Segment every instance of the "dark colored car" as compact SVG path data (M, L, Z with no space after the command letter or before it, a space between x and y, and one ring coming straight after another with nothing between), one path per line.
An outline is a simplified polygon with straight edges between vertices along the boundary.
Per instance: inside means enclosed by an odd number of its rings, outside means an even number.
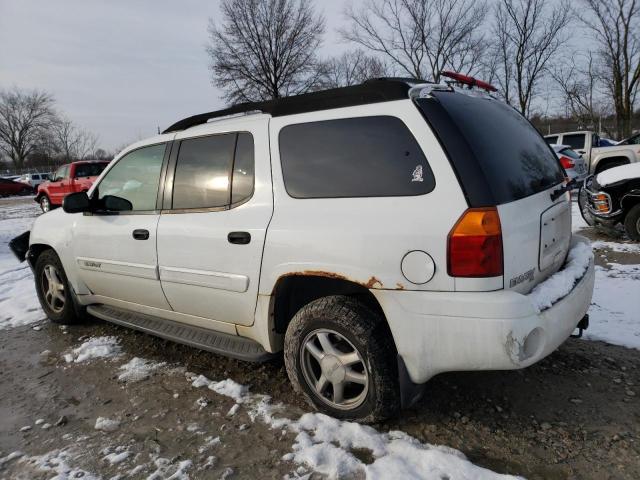
M0 178L0 196L23 195L28 195L33 193L33 188L30 186L23 183L8 179Z
M593 226L614 227L619 224L623 225L626 232L630 238L636 241L640 241L640 162L611 168L599 174L588 177L581 188L578 199L582 216L588 224Z

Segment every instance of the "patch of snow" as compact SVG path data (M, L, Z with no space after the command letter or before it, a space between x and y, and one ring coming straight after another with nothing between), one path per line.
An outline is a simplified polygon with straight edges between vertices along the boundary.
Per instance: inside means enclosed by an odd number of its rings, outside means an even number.
M230 379L217 382L211 381L201 374L192 381L192 386L198 388L205 386L219 394L233 398L237 403L241 403L248 390L248 388Z
M93 337L85 341L78 347L73 349L71 353L64 355L65 361L69 363L80 363L89 360L100 358L105 358L114 357L120 355L121 351L118 338L113 336L103 336L99 337Z
M40 425L46 422L45 421L45 420L41 418L35 421L35 425Z
M596 178L599 185L602 186L610 185L623 180L635 178L640 178L640 163L633 163L611 168L599 173Z
M238 403L235 403L230 409L227 414L227 416L234 416L237 412L239 410L240 406Z
M84 480L100 480L100 477L82 469L74 467L70 463L78 456L69 450L55 450L42 455L32 456L23 456L19 461L27 464L40 472L47 474L47 478L51 478L51 480L68 480L80 478ZM54 476L48 476L54 473Z
M108 432L112 432L118 429L120 425L120 421L103 417L98 417L95 424L94 428L101 431Z
M591 243L593 249L607 249L615 252L628 253L640 253L640 243L615 242L609 241L604 241L598 240Z
M218 445L222 442L221 441L219 436L214 437L212 436L208 436L205 440L204 444L198 448L198 452L201 454L213 447Z
M640 302L638 298L640 291L640 265L609 264L609 269L597 266L594 293L591 306L589 311L590 319L590 326L584 333L584 338L591 340L599 340L626 347L640 349Z
M571 248L568 254L567 261L563 268L544 281L534 287L528 297L535 309L539 312L550 307L558 300L570 293L577 280L579 280L583 275L593 257L593 253L590 244L579 242Z
M111 465L115 465L120 463L127 459L130 455L130 451L124 451L120 453L110 453L103 457L103 460L108 462Z
M193 464L191 460L184 460L175 465L168 459L164 458L158 458L154 460L156 470L147 477L147 480L189 480L188 470L192 468Z
M13 460L21 457L25 454L19 451L14 451L4 457L0 457L0 467L9 462Z
M118 379L119 381L128 382L136 382L144 380L148 378L158 369L166 365L166 362L155 362L137 357L135 357L125 364L119 367L119 370L123 372L119 374Z
M238 404L246 405L252 421L260 420L275 430L285 429L297 435L291 453L284 456L284 460L292 461L300 466L305 466L330 478L357 477L363 474L368 479L399 478L453 478L465 480L490 479L513 479L517 477L497 474L469 462L461 452L447 447L424 444L403 432L380 433L371 427L352 422L342 421L317 413L308 413L296 420L278 417L277 413L282 409L282 405L272 405L268 396L248 393L248 388L226 379L224 385L234 388L214 388L224 382L212 381L201 375L191 377L192 385L196 387L207 387L224 395L234 398ZM352 449L367 449L375 460L368 466L352 453Z
M27 425L20 428L21 433L22 432L25 432L31 430L32 428L31 426Z

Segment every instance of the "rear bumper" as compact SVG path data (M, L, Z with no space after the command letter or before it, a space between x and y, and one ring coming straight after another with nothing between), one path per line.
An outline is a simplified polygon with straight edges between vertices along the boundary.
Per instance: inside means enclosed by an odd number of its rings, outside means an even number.
M537 311L527 296L508 290L489 292L430 292L374 291L387 317L399 354L404 362L411 381L417 384L425 382L438 373L453 371L486 370L504 370L524 368L549 355L569 337L589 308L593 291L595 274L592 259L585 272L569 293L542 312ZM582 237L574 236L572 242L589 242Z

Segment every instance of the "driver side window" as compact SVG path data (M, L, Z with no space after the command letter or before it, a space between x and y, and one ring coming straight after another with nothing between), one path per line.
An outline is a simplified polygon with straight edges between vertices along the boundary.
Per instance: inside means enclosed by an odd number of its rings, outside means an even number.
M61 181L65 179L68 176L69 166L70 165L66 165L61 167L55 173L53 181Z
M155 210L162 165L166 144L158 144L134 150L123 157L109 170L100 183L96 191L99 206L110 209L108 204L123 205L122 198L132 206L124 211L149 211Z

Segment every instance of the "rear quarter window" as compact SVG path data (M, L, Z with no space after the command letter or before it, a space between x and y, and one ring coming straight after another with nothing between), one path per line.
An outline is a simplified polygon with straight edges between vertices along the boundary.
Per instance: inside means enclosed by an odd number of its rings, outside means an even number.
M289 195L295 198L383 197L390 196L408 196L426 194L435 188L435 180L426 158L414 137L403 122L399 118L388 116L373 116L367 117L328 120L290 125L283 128L279 135L280 155L285 186Z
M567 135L563 135L562 143L569 146L573 149L584 149L585 147L586 134L571 134Z

